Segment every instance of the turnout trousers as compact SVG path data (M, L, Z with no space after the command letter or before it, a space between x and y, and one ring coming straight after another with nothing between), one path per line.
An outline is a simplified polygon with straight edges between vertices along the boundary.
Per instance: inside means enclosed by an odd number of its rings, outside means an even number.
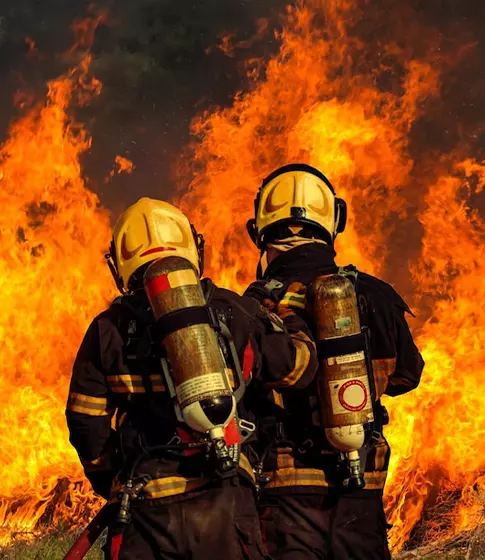
M381 495L377 494L362 497L337 495L305 494L294 494L262 496L260 511L262 536L266 553L276 560L391 560L387 540L387 525Z
M184 559L197 560L262 560L264 556L257 510L253 488L248 485L235 479L222 481L220 486L212 486L182 495L142 504L134 504L131 511L133 519L120 536L113 532L108 535L105 559L110 560L180 560Z

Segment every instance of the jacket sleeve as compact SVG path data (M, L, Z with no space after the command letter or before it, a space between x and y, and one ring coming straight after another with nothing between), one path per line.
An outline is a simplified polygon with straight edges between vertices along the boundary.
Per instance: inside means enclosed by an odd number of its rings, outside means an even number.
M316 347L309 329L304 320L298 316L292 308L283 301L277 305L270 300L265 300L264 305L260 305L256 317L259 323L257 327L258 339L258 344L261 354L261 362L260 379L263 383L263 387L277 390L294 389L301 389L307 387L313 379L318 366Z
M370 298L371 355L377 398L383 395L396 396L406 393L416 388L419 384L424 364L422 357L413 340L405 315L411 312L408 306L392 287L379 280L372 278L368 283Z
M424 366L424 361L419 351L414 342L408 325L405 316L405 310L398 306L394 311L395 318L396 354L395 368L389 377L385 394L391 396L397 396L408 392L416 388L419 384Z
M114 450L114 433L111 429L111 420L114 413L114 406L111 401L105 373L103 369L101 353L98 318L91 324L86 333L74 362L66 411L67 422L70 434L70 441L78 453L86 475L95 492L108 498L112 480L116 472Z

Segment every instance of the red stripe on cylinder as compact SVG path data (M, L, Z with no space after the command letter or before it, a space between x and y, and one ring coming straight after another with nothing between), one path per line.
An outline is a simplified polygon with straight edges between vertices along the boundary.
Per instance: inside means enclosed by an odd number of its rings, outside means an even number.
M224 429L224 439L227 445L233 445L241 443L241 438L239 430L238 425L234 417L230 422Z
M254 352L251 345L251 342L249 341L244 351L242 372L245 383L249 383L252 377L252 370L254 362Z
M150 300L154 299L161 293L171 288L168 279L168 277L165 273L156 277L149 282L145 284L145 290Z

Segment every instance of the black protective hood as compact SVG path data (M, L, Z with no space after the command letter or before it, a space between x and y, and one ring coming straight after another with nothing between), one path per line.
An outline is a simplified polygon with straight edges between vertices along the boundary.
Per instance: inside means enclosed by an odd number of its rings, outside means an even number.
M319 274L336 272L337 268L335 261L336 252L332 246L315 243L308 243L292 249L283 253L274 259L268 266L263 276L258 275L259 279L269 280L270 279L276 279L283 282L288 279L304 282L305 277L314 277Z

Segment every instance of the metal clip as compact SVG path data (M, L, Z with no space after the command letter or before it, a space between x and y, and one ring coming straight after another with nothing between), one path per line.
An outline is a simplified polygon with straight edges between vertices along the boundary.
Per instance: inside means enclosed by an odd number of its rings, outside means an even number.
M273 290L278 289L283 287L283 283L275 279L271 279L271 280L267 282L264 286L264 289L269 296Z
M263 473L263 463L259 462L253 469L255 477L256 485L256 492L258 499L260 495L262 487L267 484L271 481L271 476Z
M170 439L166 445L169 446L173 445L177 445L181 444L182 441L178 434L174 434L174 436Z
M371 446L375 446L376 445L381 441L382 435L379 431L374 431L372 432L371 441Z
M312 439L307 438L297 450L300 454L304 454L308 451L314 447L314 443Z
M243 419L239 419L239 428L242 442L244 443L254 432L256 429L256 425L253 423Z
M131 501L138 498L142 490L150 480L149 475L144 475L136 479L129 479L119 494L120 500L120 508L116 518L117 523L124 525L129 524L131 520L130 507Z

